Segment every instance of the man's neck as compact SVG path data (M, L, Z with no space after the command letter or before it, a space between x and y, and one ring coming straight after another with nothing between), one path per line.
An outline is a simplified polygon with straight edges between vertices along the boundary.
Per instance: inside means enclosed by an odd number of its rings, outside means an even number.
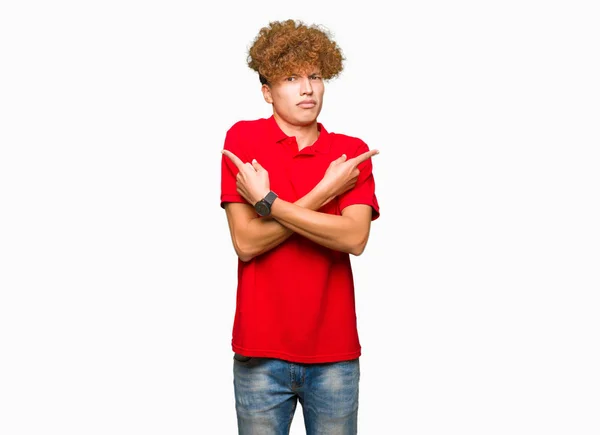
M294 136L298 145L298 149L301 150L306 147L310 146L315 143L319 135L318 124L316 120L311 124L301 126L290 124L281 119L275 112L274 117L281 130L288 136Z

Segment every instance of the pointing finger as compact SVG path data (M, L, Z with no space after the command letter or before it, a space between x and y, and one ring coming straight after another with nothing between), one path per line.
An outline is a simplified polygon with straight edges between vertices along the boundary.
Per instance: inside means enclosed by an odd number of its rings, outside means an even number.
M370 150L366 152L357 156L352 159L349 160L351 160L357 165L367 160L373 156L379 154L379 150Z
M223 154L229 158L235 165L239 170L241 170L244 164L236 155L228 150L222 150L222 154Z

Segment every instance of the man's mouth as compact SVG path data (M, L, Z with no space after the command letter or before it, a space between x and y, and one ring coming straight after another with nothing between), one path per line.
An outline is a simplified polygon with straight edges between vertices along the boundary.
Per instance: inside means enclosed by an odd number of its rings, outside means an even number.
M316 106L316 101L314 100L305 100L297 104L299 107L304 108L312 108Z

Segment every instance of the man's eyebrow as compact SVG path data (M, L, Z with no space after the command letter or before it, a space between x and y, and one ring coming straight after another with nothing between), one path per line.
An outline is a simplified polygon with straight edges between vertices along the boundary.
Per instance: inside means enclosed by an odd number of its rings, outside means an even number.
M292 72L285 75L284 77L299 77L303 75L304 74L309 77L311 76L318 75L322 75L320 71L312 71L314 72L306 73Z

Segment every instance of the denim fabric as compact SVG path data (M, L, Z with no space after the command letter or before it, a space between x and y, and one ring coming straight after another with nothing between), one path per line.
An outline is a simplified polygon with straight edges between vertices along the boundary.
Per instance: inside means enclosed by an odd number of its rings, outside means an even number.
M298 399L302 407L305 427L307 435L353 435L357 433L357 422L360 369L359 358L341 362L309 364L295 363L273 358L245 357L235 354L233 367L235 400L239 435L288 435Z

